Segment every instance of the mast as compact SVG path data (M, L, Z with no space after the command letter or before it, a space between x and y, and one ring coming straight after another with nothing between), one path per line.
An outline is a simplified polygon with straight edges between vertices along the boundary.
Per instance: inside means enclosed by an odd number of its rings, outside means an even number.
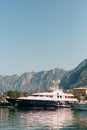
M60 89L59 88L58 84L60 83L60 80L55 77L56 73L56 70L54 68L53 73L53 78L54 76L53 85L55 87L52 87L56 90ZM56 80L55 81L55 79L56 79Z
M58 84L60 83L60 80L53 80L53 82L55 90L58 90L59 88Z

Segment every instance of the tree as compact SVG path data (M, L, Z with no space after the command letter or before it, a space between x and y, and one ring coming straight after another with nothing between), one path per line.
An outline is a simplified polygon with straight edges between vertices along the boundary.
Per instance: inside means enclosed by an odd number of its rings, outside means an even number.
M29 96L29 93L28 92L24 92L23 94L25 97Z
M17 94L16 92L17 91L11 90L7 92L7 96L9 96L11 98L16 98Z

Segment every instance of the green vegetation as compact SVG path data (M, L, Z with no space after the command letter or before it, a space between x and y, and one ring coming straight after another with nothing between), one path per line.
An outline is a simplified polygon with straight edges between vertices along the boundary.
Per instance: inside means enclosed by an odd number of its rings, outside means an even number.
M25 97L29 95L28 92L24 92L15 90L11 90L7 92L6 91L6 96L10 97L11 98L16 98L20 97L25 96Z
M28 92L24 92L15 90L11 90L3 93L0 93L0 102L5 101L6 97L15 98L22 97L22 96L26 97L30 95L29 94Z

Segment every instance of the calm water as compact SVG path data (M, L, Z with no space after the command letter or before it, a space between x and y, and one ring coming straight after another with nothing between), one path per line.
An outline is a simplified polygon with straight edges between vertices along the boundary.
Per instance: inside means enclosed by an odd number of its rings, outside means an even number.
M87 130L87 111L73 111L70 109L69 108L59 109L55 111L34 111L26 110L28 111L9 109L11 108L0 108L0 130Z

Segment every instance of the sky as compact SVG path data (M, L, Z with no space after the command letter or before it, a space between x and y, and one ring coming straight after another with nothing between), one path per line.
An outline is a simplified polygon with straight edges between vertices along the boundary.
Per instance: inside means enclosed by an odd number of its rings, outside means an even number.
M30 72L35 71L35 72L44 71L57 68L61 69L62 68L66 70L70 70L75 68L76 67L86 58L87 58L87 0L0 0L0 75L9 75L18 74L20 75L26 72Z

